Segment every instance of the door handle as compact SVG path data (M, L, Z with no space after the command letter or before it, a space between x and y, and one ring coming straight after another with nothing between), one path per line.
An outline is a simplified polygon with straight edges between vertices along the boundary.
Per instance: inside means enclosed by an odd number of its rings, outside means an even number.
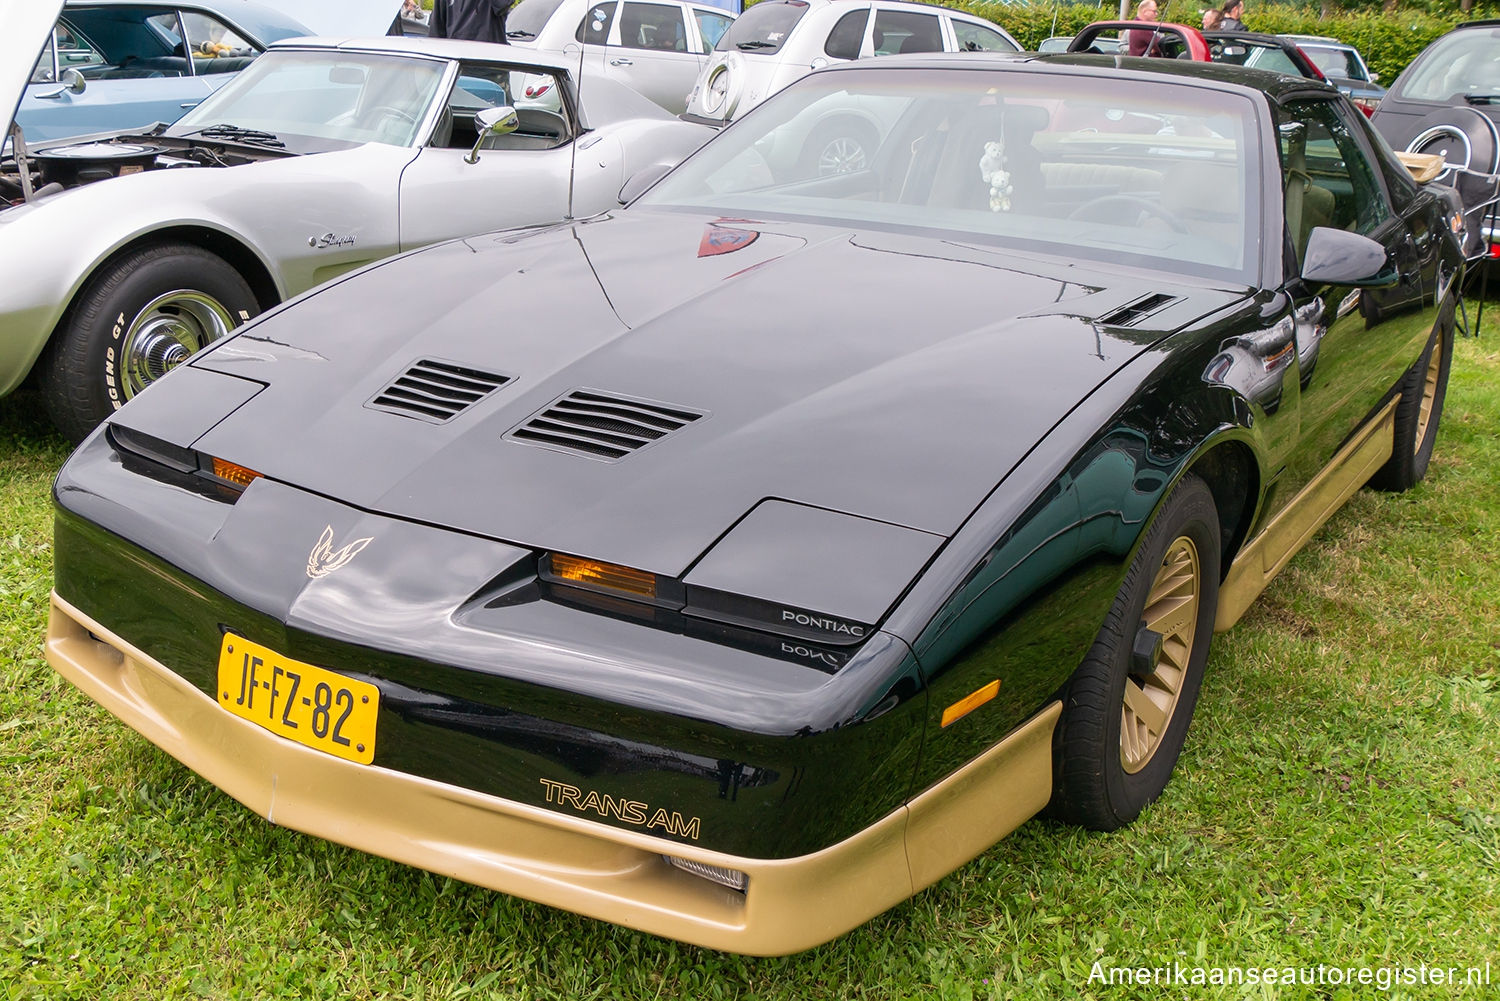
M619 57L610 60L610 65L615 66L628 66L633 65L633 61L629 58Z
M184 109L190 109L195 107L201 101L194 101L180 104L180 107Z

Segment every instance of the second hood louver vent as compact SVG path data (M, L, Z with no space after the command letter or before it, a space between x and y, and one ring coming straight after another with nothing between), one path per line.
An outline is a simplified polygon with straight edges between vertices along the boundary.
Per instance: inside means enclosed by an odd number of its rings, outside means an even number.
M509 440L538 445L609 461L620 459L699 419L703 413L587 391L572 391L551 404L506 435Z
M431 359L424 359L416 363L366 404L370 408L434 423L447 422L511 380L509 376L488 373L467 367Z
M1097 322L1101 324L1115 326L1129 326L1176 301L1178 297L1157 293L1136 300L1100 317Z

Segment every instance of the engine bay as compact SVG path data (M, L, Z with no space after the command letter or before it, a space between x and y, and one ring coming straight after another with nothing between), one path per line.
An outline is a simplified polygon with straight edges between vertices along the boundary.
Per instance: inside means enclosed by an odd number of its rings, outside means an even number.
M0 165L0 208L9 207L92 182L148 171L200 167L228 167L293 155L282 149L249 149L240 144L148 134L114 136L103 139L53 143L28 150L13 134L13 148Z

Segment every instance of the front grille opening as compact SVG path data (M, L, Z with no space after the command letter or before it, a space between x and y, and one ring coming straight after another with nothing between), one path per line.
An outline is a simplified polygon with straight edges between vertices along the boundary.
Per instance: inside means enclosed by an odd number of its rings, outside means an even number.
M748 888L749 877L745 872L664 854L662 858L673 867L700 878L744 894Z
M412 365L366 404L370 408L432 423L447 423L511 380L509 376L485 372L474 368L434 359L423 359Z
M705 416L701 412L593 392L578 390L561 397L509 433L508 440L539 445L614 462Z

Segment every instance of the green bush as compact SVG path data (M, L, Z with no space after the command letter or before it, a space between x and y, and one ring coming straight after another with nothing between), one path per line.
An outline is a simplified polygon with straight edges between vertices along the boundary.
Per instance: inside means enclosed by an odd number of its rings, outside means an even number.
M1434 39L1474 15L1429 13L1418 10L1339 12L1321 18L1316 7L1252 3L1248 9L1248 23L1255 31L1333 36L1358 48L1373 71L1388 85L1405 66ZM1117 4L1094 5L1079 3L1012 5L986 0L953 0L945 5L966 9L1006 28L1026 49L1035 49L1043 39L1053 35L1071 35L1092 21L1117 17ZM1208 4L1170 0L1165 5L1162 19L1197 27Z

